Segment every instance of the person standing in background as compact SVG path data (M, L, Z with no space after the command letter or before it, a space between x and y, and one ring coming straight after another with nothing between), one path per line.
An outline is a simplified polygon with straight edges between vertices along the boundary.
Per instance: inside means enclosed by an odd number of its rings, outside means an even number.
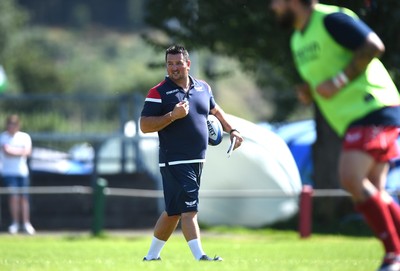
M35 230L31 224L30 219L30 205L28 195L14 190L29 187L30 183L29 176L29 170L27 162L27 158L31 154L32 148L32 144L31 137L27 133L20 131L20 121L18 115L9 115L6 120L6 131L0 134L1 159L2 163L2 175L5 186L9 188L12 193L9 197L9 206L12 220L12 224L8 228L10 234L16 234L21 230L31 235L35 234Z

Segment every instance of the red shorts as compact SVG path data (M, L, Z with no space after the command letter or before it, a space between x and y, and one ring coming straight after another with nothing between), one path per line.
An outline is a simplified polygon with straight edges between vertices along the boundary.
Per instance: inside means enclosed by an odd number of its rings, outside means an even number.
M399 127L371 126L365 126L363 127L355 127L351 128L346 132L343 143L343 150L361 150L366 152L372 156L376 161L382 162L386 162L398 156L399 152L396 141L398 137L399 133Z

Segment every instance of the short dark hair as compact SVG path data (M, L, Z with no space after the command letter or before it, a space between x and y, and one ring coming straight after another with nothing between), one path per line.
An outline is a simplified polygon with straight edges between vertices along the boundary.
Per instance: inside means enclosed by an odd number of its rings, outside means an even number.
M182 46L180 45L175 44L167 48L165 55L165 60L167 60L167 55L170 54L182 54L184 58L186 61L189 60L189 54L187 50Z

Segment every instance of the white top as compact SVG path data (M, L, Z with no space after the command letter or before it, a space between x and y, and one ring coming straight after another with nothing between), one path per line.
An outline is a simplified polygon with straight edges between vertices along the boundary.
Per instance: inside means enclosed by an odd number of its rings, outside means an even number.
M31 149L32 145L31 137L27 133L19 131L12 136L7 131L0 134L1 159L2 163L2 176L20 176L25 177L29 175L29 172L27 162L27 156L14 156L6 155L3 150L3 146L7 144L15 148L27 149Z

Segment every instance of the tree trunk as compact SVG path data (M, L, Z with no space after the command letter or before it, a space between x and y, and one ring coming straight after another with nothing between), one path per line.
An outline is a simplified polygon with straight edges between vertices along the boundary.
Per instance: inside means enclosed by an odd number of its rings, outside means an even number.
M317 106L314 106L315 110L315 117L317 138L313 146L314 175L314 188L319 189L330 189L339 188L338 165L338 161L341 149L341 140L337 134L331 128L323 117Z
M338 169L338 163L342 142L338 135L335 133L325 120L317 106L315 106L315 115L317 139L313 146L314 179L314 189L336 189L340 188ZM317 228L324 229L333 228L338 230L338 227L342 227L346 217L354 213L353 205L350 197L318 197L313 199L314 204L313 213L313 223Z

